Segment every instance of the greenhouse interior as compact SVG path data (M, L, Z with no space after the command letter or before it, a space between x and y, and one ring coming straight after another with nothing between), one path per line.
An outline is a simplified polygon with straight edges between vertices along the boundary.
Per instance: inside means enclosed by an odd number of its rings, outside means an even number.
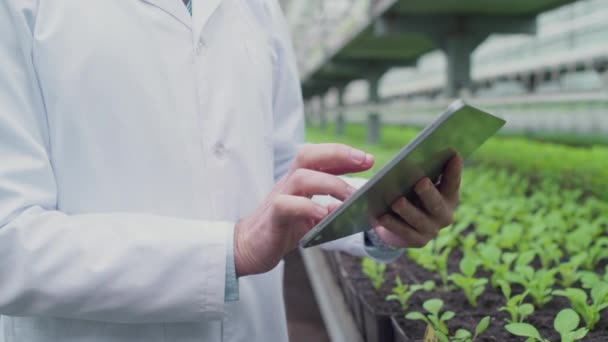
M506 125L465 160L459 204L454 212L453 223L422 248L407 248L395 261L387 262L313 247L300 249L286 257L285 299L291 341L377 342L448 341L608 341L608 2L603 0L422 1L406 0L283 0L281 4L291 30L305 102L306 140L310 143L336 142L354 146L374 155L375 163L371 170L350 176L370 179L457 99L507 121Z
M0 0L0 342L608 342L608 0Z

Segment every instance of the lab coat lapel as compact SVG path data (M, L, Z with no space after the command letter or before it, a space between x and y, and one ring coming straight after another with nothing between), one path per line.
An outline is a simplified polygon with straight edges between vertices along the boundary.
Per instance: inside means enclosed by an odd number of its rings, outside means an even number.
M221 4L222 0L193 0L192 5L192 14L193 32L196 39L201 33L207 23L213 14Z
M141 0L159 8L172 16L176 19L181 22L190 29L192 21L187 9L182 0Z

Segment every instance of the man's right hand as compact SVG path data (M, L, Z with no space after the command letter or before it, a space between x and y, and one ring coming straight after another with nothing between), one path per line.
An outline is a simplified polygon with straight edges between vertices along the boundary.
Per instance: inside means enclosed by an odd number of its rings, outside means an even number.
M275 186L269 195L253 214L237 223L234 235L234 252L237 277L267 272L274 268L287 253L296 248L300 239L332 210L311 201L313 195L330 195L339 200L344 201L357 190L337 176L344 174L365 171L373 166L373 156L348 146L339 144L308 144L300 147L290 170Z

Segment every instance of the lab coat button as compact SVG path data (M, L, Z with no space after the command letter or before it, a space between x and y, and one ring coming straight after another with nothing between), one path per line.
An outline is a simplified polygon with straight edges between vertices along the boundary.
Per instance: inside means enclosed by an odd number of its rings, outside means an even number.
M202 55L206 46L205 42L203 38L200 38L197 44L196 48L196 52L198 55Z
M219 159L222 159L224 156L226 152L226 149L223 143L219 142L214 145L213 150L214 155Z

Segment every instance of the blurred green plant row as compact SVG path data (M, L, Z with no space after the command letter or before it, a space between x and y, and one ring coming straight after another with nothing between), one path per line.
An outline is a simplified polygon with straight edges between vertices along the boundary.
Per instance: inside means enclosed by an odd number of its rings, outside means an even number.
M535 141L524 138L499 136L491 139L471 156L470 160L477 164L486 165L513 170L526 176L535 181L550 180L568 188L577 188L608 201L608 146L599 145L583 148ZM376 163L373 169L363 176L369 176L387 162L392 156L418 133L419 129L388 125L382 127L380 145L366 145L366 126L359 124L347 124L344 136L335 137L335 127L329 124L325 132L315 127L307 127L307 142L322 142L335 141L357 146L375 155Z
M487 328L485 320L474 332L449 329L449 321L453 316L475 312L480 299L488 290L503 296L505 305L500 309L509 318L492 320L492 324L499 324L511 334L526 337L531 341L545 341L547 332L535 328L530 320L558 296L567 298L570 305L561 309L554 319L555 329L564 341L574 341L582 338L597 325L602 311L608 307L608 273L600 267L608 258L608 148L575 148L528 141L524 139L499 137L487 142L472 158L475 163L469 166L463 176L462 200L455 215L455 223L448 229L442 230L439 237L421 249L409 249L405 256L420 266L437 274L437 284L404 284L400 278L384 279L385 267L365 258L361 268L377 290L387 281L395 284L392 293L387 295L387 300L398 301L407 318L421 320L434 327L441 341L472 341ZM372 173L379 168L416 134L417 130L386 126L381 144L374 146L361 143L365 138L364 126L348 126L345 137L336 139L331 128L324 132L314 128L308 130L308 142L340 141L364 149L376 155L377 163ZM435 303L423 305L425 312L412 311L409 299L416 290L435 293L459 291L467 299L469 307L455 313L439 313L441 305ZM448 261L462 254L457 272L448 272Z

